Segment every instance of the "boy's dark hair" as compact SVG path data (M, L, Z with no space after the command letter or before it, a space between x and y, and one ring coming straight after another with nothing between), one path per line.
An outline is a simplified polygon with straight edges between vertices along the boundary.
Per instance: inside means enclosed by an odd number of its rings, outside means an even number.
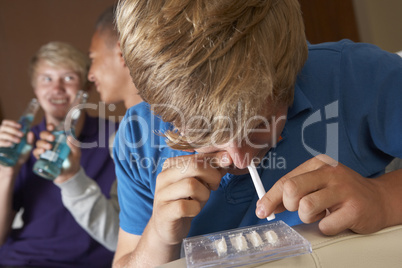
M108 8L99 16L95 25L95 30L100 32L98 33L103 34L101 35L105 34L109 37L107 38L106 39L106 43L111 46L114 46L115 44L118 40L118 32L115 23L115 15L116 5L113 5Z

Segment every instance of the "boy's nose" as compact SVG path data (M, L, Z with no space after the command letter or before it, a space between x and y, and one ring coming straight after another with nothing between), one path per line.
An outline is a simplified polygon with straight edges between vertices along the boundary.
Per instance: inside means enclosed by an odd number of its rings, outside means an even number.
M232 160L234 165L239 169L245 169L250 164L252 160L255 156L247 146L241 146L231 145L233 146L229 146L226 150L229 154Z

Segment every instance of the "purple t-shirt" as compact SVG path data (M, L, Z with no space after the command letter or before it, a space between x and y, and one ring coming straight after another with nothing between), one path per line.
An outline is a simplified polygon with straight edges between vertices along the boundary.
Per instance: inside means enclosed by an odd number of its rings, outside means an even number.
M13 230L5 244L0 249L0 265L25 265L41 267L111 267L113 253L91 238L76 222L69 211L63 205L60 190L53 182L42 178L34 174L32 170L36 159L31 155L28 161L21 169L16 181L13 200L15 211L24 208L23 218L24 226L20 229ZM92 148L81 148L82 155L81 164L87 175L98 183L104 195L109 198L109 192L115 177L114 163L109 153L108 143L110 134L118 128L116 124L105 120L87 116L85 122L84 127L77 140ZM45 130L46 122L42 121L39 125L34 126L32 130L38 139L40 131Z

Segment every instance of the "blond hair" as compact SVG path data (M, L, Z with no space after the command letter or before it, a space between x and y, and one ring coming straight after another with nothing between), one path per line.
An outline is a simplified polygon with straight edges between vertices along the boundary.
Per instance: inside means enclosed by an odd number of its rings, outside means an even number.
M40 48L32 58L31 57L29 68L29 74L31 81L31 85L35 88L35 83L36 71L38 66L40 62L44 61L51 66L58 67L64 67L71 68L73 71L78 73L80 77L82 89L86 89L88 86L87 74L90 66L90 62L88 57L83 53L70 44L62 42L50 42L40 47Z
M275 111L279 106L290 105L293 101L294 85L298 74L307 58L307 47L300 7L297 0L224 0L218 1L184 0L148 1L143 0L120 0L116 13L117 24L123 54L132 76L141 96L164 121L170 122L180 131L165 133L175 148L189 148L189 140L194 147L209 145L212 135L217 143L225 143L235 137L244 137L248 132L245 126L253 128L260 123L257 119L252 125L248 124L250 118L262 116L266 110ZM231 127L234 131L230 138L223 130Z

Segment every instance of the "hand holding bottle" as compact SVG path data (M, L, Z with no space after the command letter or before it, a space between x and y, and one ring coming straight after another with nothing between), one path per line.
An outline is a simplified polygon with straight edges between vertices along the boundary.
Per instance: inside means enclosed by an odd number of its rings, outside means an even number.
M67 137L67 144L70 149L70 152L67 161L66 160L67 165L63 165L60 175L53 181L57 183L61 183L67 180L73 176L79 171L80 167L81 152L80 148L71 143ZM47 130L40 132L40 139L36 143L36 147L33 152L34 156L39 159L41 154L45 153L48 150L52 150L54 141L55 141L55 136L51 133L55 130L55 126L51 124L47 124Z
M49 180L54 180L61 174L64 163L70 153L70 146L67 145L68 137L75 136L75 127L81 115L80 105L86 103L88 97L88 93L81 90L79 90L71 106L70 111L66 116L66 118L56 127L52 133L54 140L52 143L52 148L40 154L38 161L34 164L33 171L38 175Z
M26 109L20 118L18 122L13 121L4 119L0 127L0 164L4 166L14 166L18 163L24 163L27 159L28 152L32 149L33 137L32 133L28 135L29 131L35 115L39 108L39 104L37 99L33 98L30 102ZM24 155L22 158L19 156Z
M8 120L4 119L1 123L0 128L0 147L2 150L0 157L4 151L4 163L0 159L0 165L7 166L13 166L17 164L20 165L24 164L27 160L30 152L32 150L32 146L34 142L34 137L33 133L29 131L25 136L24 132L21 130L22 126L17 122L12 120ZM7 154L12 152L12 148L21 143L26 138L26 143L23 148L22 147L20 151L21 155L17 155L16 163L13 158Z

